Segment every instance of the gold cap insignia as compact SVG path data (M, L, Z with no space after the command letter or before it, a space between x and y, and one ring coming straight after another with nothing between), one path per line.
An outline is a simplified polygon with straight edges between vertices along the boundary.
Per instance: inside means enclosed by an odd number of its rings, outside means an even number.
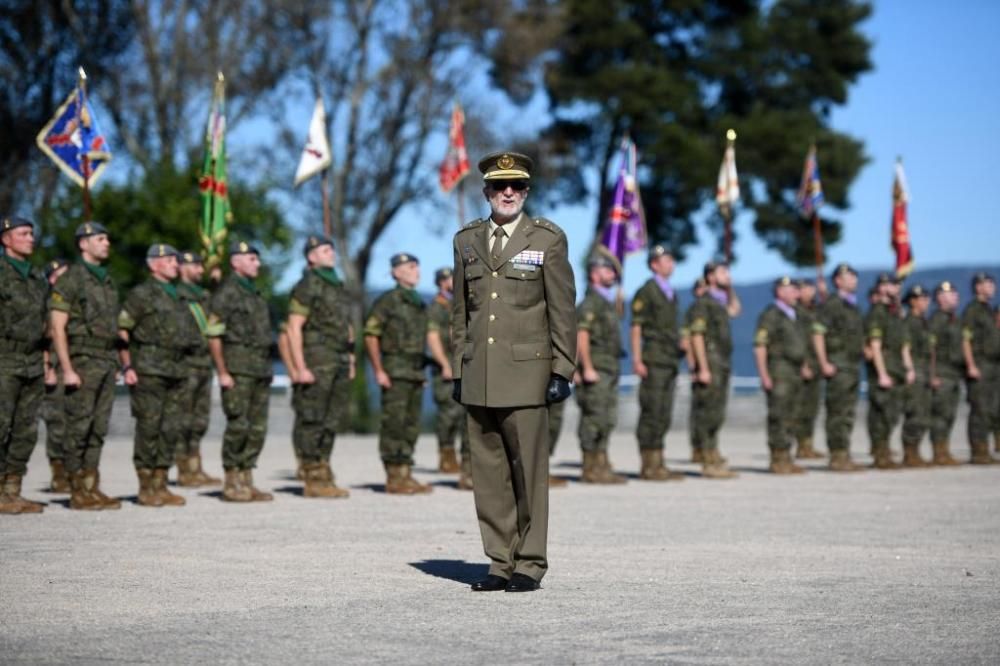
M92 234L92 228L90 224L89 223L85 225L85 233L88 234Z
M499 169L507 170L513 168L515 162L513 158L509 155L505 153L497 159L497 165Z
M239 246L240 252L245 253L249 252L249 248L248 246L245 242L241 242Z

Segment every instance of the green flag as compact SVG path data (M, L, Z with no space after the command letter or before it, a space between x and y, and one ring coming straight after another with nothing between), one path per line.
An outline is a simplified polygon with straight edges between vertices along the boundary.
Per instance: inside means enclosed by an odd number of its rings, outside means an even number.
M232 220L228 194L225 143L225 81L220 71L216 82L206 131L204 161L199 183L202 200L202 209L201 238L204 249L205 265L210 269L222 263L227 226Z

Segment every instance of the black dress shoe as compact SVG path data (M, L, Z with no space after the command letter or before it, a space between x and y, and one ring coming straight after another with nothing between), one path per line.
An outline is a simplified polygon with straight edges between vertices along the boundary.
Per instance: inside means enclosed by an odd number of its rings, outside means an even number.
M490 574L484 579L472 583L471 587L472 591L499 591L507 589L508 584L508 580L500 576Z
M506 587L506 592L528 592L540 589L540 583L527 575L514 573Z

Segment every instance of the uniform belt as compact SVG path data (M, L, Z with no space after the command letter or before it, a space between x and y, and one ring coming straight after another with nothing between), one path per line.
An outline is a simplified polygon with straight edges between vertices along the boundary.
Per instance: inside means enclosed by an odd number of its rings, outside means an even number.
M335 336L329 336L316 332L306 332L303 336L303 344L310 346L331 344L333 351L344 352L348 352L353 351L353 343L347 341L339 342Z
M175 347L169 347L153 344L135 343L136 351L147 351L159 354L173 361L180 361L198 348L194 346L181 348Z
M109 351L115 349L117 343L117 339L106 339L86 337L69 337L69 345L71 352L75 349L82 349L102 351Z
M6 339L0 339L0 352L15 353L24 353L38 351L42 350L42 341L34 341L32 342Z

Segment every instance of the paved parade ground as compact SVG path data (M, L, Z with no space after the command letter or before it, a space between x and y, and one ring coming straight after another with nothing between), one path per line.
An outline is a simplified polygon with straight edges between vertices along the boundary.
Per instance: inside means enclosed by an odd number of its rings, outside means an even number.
M797 478L766 475L762 398L758 396L734 399L734 417L722 433L722 448L742 477L734 481L704 481L690 463L682 407L668 441L668 464L688 474L683 482L661 484L634 480L639 465L627 413L611 447L611 460L634 478L625 486L597 487L575 483L551 493L550 574L536 594L472 593L467 584L487 573L470 493L456 490L454 477L436 474L436 443L426 434L418 444L416 477L436 484L430 497L386 496L375 435L340 437L332 460L340 483L353 493L347 501L305 500L294 483L286 397L276 397L257 479L277 496L273 504L225 505L214 491L181 489L187 508L140 508L130 501L118 512L70 512L63 497L43 492L48 472L42 445L36 449L23 494L49 504L41 516L4 516L0 523L0 664L368 663L459 664L546 663L999 663L1000 653L1000 466L838 475L820 470ZM101 469L106 491L130 499L136 492L125 403L121 399ZM572 479L579 475L574 409L570 409L552 471ZM218 474L221 421L217 413L205 449L208 471ZM867 462L867 439L859 426L852 445L855 458ZM964 442L954 452L967 460Z

